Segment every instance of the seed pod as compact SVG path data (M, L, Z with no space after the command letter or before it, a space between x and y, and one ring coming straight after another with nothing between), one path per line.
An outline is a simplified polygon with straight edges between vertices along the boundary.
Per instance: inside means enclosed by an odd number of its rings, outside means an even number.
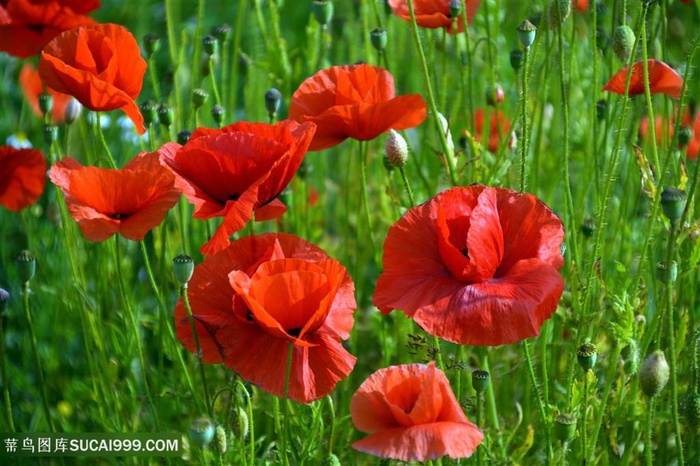
M658 396L666 385L669 379L670 373L670 369L663 352L658 349L645 359L640 368L639 375L640 386L644 394L650 397Z

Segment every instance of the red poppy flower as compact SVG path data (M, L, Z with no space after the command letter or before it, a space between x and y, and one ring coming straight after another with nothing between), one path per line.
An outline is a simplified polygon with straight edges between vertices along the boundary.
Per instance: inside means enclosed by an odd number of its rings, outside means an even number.
M288 118L301 122L311 121L317 124L316 134L308 150L315 151L332 147L349 138L361 140L371 140L391 129L400 130L414 127L422 123L426 116L426 106L422 96L415 94L396 97L393 76L384 69L363 64L344 66L337 66L322 70L305 80L292 96Z
M589 8L590 4L589 0L571 0L572 7L581 12L587 11Z
M356 307L353 282L343 267L319 248L293 235L279 233L243 237L233 242L223 251L207 257L196 268L187 289L204 363L224 363L244 379L277 396L283 396L289 344L294 344L288 397L299 402L308 403L331 393L338 381L348 376L357 360L342 347L341 340L347 339L354 323L353 314ZM176 304L175 317L178 339L191 352L195 353L195 345L187 312L181 300Z
M141 90L144 76L147 66L145 60L141 57L138 43L128 30L117 24L99 24L91 27L82 27L64 32L47 44L42 51L38 67L42 81L49 87L57 91L74 96L85 107L94 111L105 111L122 109L133 122L140 135L146 132L141 113L135 101Z
M439 28L445 28L449 34L454 34L465 31L461 13L456 23L458 28L453 28L453 22L448 1L432 0L413 0L414 12L416 17L416 21L419 26L432 29ZM407 0L388 0L388 3L396 16L407 21L411 21L410 13ZM480 0L464 0L462 3L466 9L468 21L471 25L480 4Z
M46 160L40 151L35 149L16 149L10 146L0 146L0 205L11 211L19 211L34 204L43 193L46 175Z
M501 138L508 138L508 147L512 147L513 139L510 134L511 124L505 115L499 110L495 111L491 109L490 114L490 123L487 136L488 140L487 149L493 153L497 152ZM484 136L485 109L477 109L474 114L475 124L475 139L480 142ZM500 128L500 137L499 134L499 126Z
M172 170L180 187L190 203L195 204L194 217L200 219L224 216L224 221L210 240L200 250L205 254L212 254L228 246L230 236L244 227L256 211L256 220L267 220L278 217L287 209L276 198L292 179L303 159L314 134L314 125L310 123L300 124L286 119L274 125L259 123L238 122L218 130L201 128L194 131L186 145L175 153L164 154L160 161Z
M394 366L378 370L365 380L353 396L351 402L352 421L357 429L371 435L353 444L354 449L380 457L396 459L407 462L433 460L447 455L454 459L470 457L483 440L483 434L475 424L469 422L454 394L444 373L435 367L432 361L428 366L417 364Z
M39 106L39 95L44 92L44 87L38 73L31 64L25 64L22 68L19 77L19 81L26 99L34 113L40 117L44 117ZM66 106L72 97L69 95L57 92L51 89L46 90L53 98L53 104L51 112L52 120L54 124L59 124L63 122L65 118L65 110Z
M647 60L649 77L649 85L651 94L656 94L660 93L665 94L673 98L679 98L683 84L683 79L673 69L663 62L652 59ZM629 95L632 96L646 93L645 92L643 61L639 61L632 64L632 75L629 87ZM616 73L605 85L602 90L619 94L624 94L626 80L627 78L627 67L625 67Z
M2 0L0 4L0 51L21 58L37 55L46 44L62 32L74 28L95 24L94 20L84 15L100 7L100 0L45 0L41 1L31 0Z
M700 151L700 112L696 113L694 118L691 118L690 112L686 112L683 116L682 120L682 124L693 130L693 136L685 149L687 158L691 160L696 160ZM661 140L665 122L669 138L674 137L674 118L666 121L659 114L655 118L655 133L657 141ZM641 117L638 134L640 139L645 139L649 130L649 122L647 116Z
M385 314L399 308L430 334L461 344L494 346L513 343L538 334L540 326L555 311L565 284L558 271L564 263L560 247L565 233L558 217L534 196L502 188L491 188L477 185L464 188L453 188L410 210L390 228L384 246L383 261L384 271L379 278L373 298L375 305Z
M71 215L78 224L81 231L88 240L100 242L118 233L128 239L139 241L143 239L147 232L159 225L180 197L181 192L175 187L175 179L171 172L160 165L159 160L160 155L174 153L180 146L175 143L168 143L155 152L139 154L122 169L117 170L83 166L78 162L70 158L65 158L53 165L49 173L50 180L63 191Z

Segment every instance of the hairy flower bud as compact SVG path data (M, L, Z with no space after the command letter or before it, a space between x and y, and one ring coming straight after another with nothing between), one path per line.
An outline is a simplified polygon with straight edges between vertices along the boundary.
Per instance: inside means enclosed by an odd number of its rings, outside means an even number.
M640 386L644 394L650 397L658 396L666 385L669 379L670 373L670 369L663 352L659 350L657 350L646 357L639 370L639 380Z
M402 167L405 163L408 157L408 147L404 138L397 132L390 128L385 145L384 152L387 161L392 165L396 167Z

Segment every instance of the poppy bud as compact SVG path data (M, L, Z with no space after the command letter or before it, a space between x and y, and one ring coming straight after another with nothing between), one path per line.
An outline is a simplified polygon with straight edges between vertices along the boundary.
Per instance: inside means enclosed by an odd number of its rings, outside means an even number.
M662 261L657 263L656 274L657 279L663 283L667 283L666 284L675 282L677 277L678 272L677 263L676 261L672 261L669 267L666 262Z
M519 39L524 49L527 49L534 41L536 35L537 27L533 25L530 21L524 20L517 29Z
M46 115L51 112L53 105L53 95L44 92L39 95L38 99L39 103L39 107L43 115Z
M686 396L682 406L684 415L689 426L696 428L700 425L700 394L694 393L688 393Z
M596 362L597 358L597 349L595 345L591 343L584 343L579 345L577 349L577 360L579 364L585 372L591 370L594 366Z
M390 128L385 145L384 152L387 161L392 165L396 167L402 167L406 162L408 155L408 147L404 138L397 132Z
M147 56L149 58L159 50L160 44L160 40L159 36L155 33L148 33L143 38L143 46Z
M332 1L328 0L312 0L312 11L315 18L320 25L324 27L330 22L333 16L334 6Z
M206 35L202 40L203 49L207 55L211 56L218 54L218 40L215 36L211 35Z
M152 100L148 100L139 105L139 107L143 117L145 126L148 126L153 123L157 122L158 114L158 107L156 103Z
M182 145L186 144L189 139L191 135L191 131L187 130L181 130L177 135L177 142L181 145Z
M549 2L548 16L549 24L551 28L555 28L560 26L568 17L570 13L571 9L571 1L567 0L553 0Z
M216 428L215 433L216 445L218 452L222 454L227 451L227 440L226 433L223 427L219 425Z
M524 60L524 52L519 49L515 49L510 54L510 63L512 68L517 71L522 67Z
M622 62L627 63L632 55L635 42L635 35L633 30L628 25L621 25L616 28L613 34L612 43L612 48L616 55Z
M230 38L232 30L231 26L225 23L220 25L216 26L211 29L211 35L217 38L219 42L225 44Z
M189 427L189 431L190 437L195 444L201 448L206 448L214 438L215 434L215 425L208 417L204 416L193 420Z
M450 17L454 19L459 17L461 13L462 7L462 2L459 0L451 0L448 5L450 10Z
M490 374L488 371L480 370L476 370L472 372L472 385L475 391L479 394L483 392L488 386L490 382Z
M650 397L659 395L668 382L670 374L670 369L664 354L661 350L657 350L645 358L640 368L639 375L639 380L640 386L644 394Z
M264 96L265 102L265 106L267 110L270 117L274 117L280 106L281 102L281 95L280 91L275 88L271 88L266 92Z
M161 104L158 108L158 119L161 125L168 127L172 124L174 117L174 111L166 104Z
M175 277L183 288L186 288L188 283L192 276L194 268L194 264L193 259L189 256L184 254L180 254L173 259L173 269Z
M376 28L370 32L370 39L371 43L375 49L379 52L383 52L386 47L387 43L387 33L385 29L380 28Z
M554 431L556 438L562 442L568 442L573 439L576 431L576 419L573 415L567 414L558 414L555 419Z
M599 121L601 121L605 119L607 115L607 101L603 99L596 101L596 116Z
M224 107L218 104L215 104L212 108L211 110L211 114L216 124L220 126L222 123L225 117L225 111Z
M58 139L58 126L51 124L44 124L42 130L42 132L45 142L50 145Z
M231 416L229 420L229 425L232 431L234 437L240 440L244 440L247 436L249 432L249 422L247 414L245 409L239 406L231 410Z
M16 264L18 277L21 283L25 283L30 281L33 277L35 273L36 267L36 260L35 256L31 251L27 250L20 251L15 260Z
M341 466L341 464L338 458L335 454L331 453L329 453L329 454L325 456L322 462L322 466Z
M196 109L200 108L206 101L208 99L209 95L207 92L199 88L193 89L192 98L192 102L195 108Z
M0 316L4 314L8 304L10 298L10 294L4 289L0 287Z
M502 103L504 99L504 94L503 90L499 84L494 85L496 86L487 85L485 92L486 101L488 105L492 106Z
M684 147L687 146L693 137L694 133L692 128L684 125L679 129L678 136L678 142L680 147Z
M661 194L661 206L664 214L671 222L673 224L677 223L680 218L681 217L686 204L686 195L685 191L672 187L668 187L663 190Z
M584 236L584 237L589 238L594 234L596 228L595 219L591 217L587 217L583 222L581 229Z
M64 113L64 121L66 124L70 124L76 121L79 117L82 111L83 106L77 99L71 98L68 102L65 108Z

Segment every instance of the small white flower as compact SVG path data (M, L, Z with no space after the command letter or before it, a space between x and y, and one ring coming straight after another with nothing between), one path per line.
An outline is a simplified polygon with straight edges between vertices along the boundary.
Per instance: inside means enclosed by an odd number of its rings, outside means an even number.
M33 147L32 143L29 141L24 133L18 133L10 135L6 139L6 145L10 146L16 149L28 149Z

